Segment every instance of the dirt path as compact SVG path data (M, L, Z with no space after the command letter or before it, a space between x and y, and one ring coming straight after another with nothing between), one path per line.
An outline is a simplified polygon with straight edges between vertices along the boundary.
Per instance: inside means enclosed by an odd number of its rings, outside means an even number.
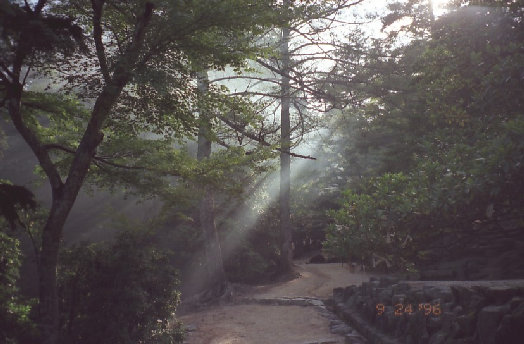
M330 320L321 312L322 308L293 305L256 304L256 300L263 301L285 298L307 297L321 300L331 297L332 289L336 287L357 284L369 280L369 275L357 273L350 273L347 268L339 264L306 264L302 262L296 262L296 270L302 275L298 278L290 281L272 285L253 287L242 297L251 299L250 304L235 304L215 307L198 312L185 315L179 318L185 325L192 329L184 343L193 344L289 344L320 343L344 343L344 337L330 332Z

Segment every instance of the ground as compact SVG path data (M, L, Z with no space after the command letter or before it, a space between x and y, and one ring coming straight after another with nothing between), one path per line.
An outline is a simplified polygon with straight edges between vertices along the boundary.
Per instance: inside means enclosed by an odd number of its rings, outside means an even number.
M329 343L343 343L343 336L330 333L330 321L314 307L308 307L293 305L278 305L244 304L240 303L212 307L201 311L184 315L179 318L190 331L185 343L196 344L295 344L324 342ZM289 281L271 285L252 287L242 293L237 299L268 300L286 297L307 297L323 300L331 297L333 288L337 287L361 284L372 276L362 273L351 273L346 266L339 263L327 264L307 264L303 261L297 261L295 267L300 277Z

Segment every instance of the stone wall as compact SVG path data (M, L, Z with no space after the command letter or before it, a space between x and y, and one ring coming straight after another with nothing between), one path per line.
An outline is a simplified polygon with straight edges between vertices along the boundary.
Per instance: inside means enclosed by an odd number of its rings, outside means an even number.
M456 344L479 343L483 344L508 343L524 343L524 280L466 282L462 281L417 282L403 281L390 277L384 277L379 279L375 278L361 285L334 289L333 298L335 312L368 339L369 343L394 344Z

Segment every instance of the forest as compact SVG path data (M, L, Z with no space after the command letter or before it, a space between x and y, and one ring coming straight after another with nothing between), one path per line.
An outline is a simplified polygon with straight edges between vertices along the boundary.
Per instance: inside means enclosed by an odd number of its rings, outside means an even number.
M53 0L0 0L0 343L183 343L185 326L176 317L182 302L206 304L221 300L237 286L289 280L297 276L294 260L304 258L362 266L368 271L413 279L488 280L524 278L524 4L522 0L441 1L423 0Z

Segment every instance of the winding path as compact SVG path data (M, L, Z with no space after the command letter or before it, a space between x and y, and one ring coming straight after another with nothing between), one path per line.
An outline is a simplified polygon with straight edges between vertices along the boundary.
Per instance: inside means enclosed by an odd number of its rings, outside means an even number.
M337 320L325 307L322 301L331 297L333 288L355 284L369 280L370 275L349 272L347 268L339 264L306 264L302 261L296 261L296 270L301 276L293 280L276 284L253 287L241 295L236 296L234 302L227 305L217 306L185 315L179 318L190 330L185 343L194 344L309 344L315 343L330 344L344 343L345 337L343 333L348 331L344 324Z

